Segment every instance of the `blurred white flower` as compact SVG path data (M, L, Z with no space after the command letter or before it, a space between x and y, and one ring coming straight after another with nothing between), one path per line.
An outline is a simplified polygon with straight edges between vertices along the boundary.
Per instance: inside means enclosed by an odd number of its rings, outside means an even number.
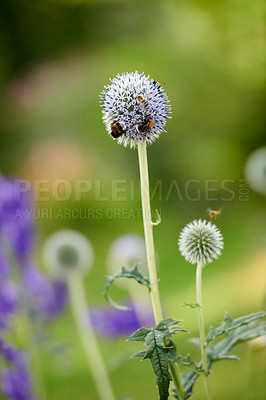
M195 220L184 227L180 235L178 245L179 243L179 249L182 255L186 260L192 264L203 263L201 264L205 265L212 262L214 258L218 258L223 248L223 237L219 229L215 225L210 222L207 223L205 220Z
M246 177L250 184L250 187L256 192L261 194L266 195L266 147L261 147L251 153L246 162L245 169L245 173Z
M142 236L132 234L128 234L120 237L115 240L112 244L109 251L107 258L107 266L109 274L114 274L120 270L122 266L129 268L133 267L136 264L138 264L139 269L144 275L147 274L147 266L146 255L145 242Z
M88 239L82 233L72 230L59 230L51 235L46 241L43 247L42 257L43 261L51 275L64 278L68 272L78 271L82 273L86 272L91 268L94 258L94 254L92 246Z

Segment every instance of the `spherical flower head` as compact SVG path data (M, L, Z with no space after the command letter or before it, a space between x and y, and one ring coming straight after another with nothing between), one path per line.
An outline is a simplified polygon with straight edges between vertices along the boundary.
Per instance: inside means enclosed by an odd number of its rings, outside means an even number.
M134 73L126 73L119 75L111 81L110 85L106 86L100 96L103 109L103 118L108 134L116 140L120 144L134 148L141 142L151 143L158 138L163 131L165 132L164 127L166 123L166 119L170 117L170 107L168 98L159 82L156 81L143 73L139 74L137 71Z
M223 248L223 237L219 229L213 224L200 219L201 220L195 220L187 225L185 227L182 231L179 238L179 249L181 253L189 263L194 264L200 263L203 265L210 263L220 255Z
M86 272L91 268L94 256L92 246L88 239L82 233L72 230L60 230L51 235L46 242L43 249L43 259L44 263L47 267L52 275L62 278L65 278L67 273L76 271L82 273Z

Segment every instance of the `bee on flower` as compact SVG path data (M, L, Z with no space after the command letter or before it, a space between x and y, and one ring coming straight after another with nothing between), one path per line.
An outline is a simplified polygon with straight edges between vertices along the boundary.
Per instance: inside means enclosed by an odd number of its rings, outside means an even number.
M134 148L141 142L151 143L159 137L162 132L166 132L164 128L167 119L170 118L171 109L168 98L162 87L155 81L142 73L137 72L125 73L116 77L112 80L110 85L106 86L100 96L103 110L103 120L109 135L120 144Z

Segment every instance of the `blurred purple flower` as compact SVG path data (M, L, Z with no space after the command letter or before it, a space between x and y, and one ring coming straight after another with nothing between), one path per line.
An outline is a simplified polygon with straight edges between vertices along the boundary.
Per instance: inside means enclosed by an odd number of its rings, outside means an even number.
M0 337L0 356L3 356L6 362L14 364L18 367L23 368L25 368L27 364L26 362L26 358L25 354L21 351L18 350L14 347L8 343L6 342Z
M110 307L110 306L102 308L91 307L89 310L89 316L92 324L94 328L97 332L103 336L108 338L113 339L120 337L126 337L144 325L139 320L136 309L132 303L127 303L127 306L131 308L128 310L120 310ZM145 325L154 325L154 319L152 311L148 304L141 304L142 312L142 320L145 314Z
M9 318L10 315L15 312L18 301L18 292L15 284L12 282L8 280L2 280L0 286L0 329L2 328L6 328L7 326L7 322Z
M26 257L32 249L34 244L34 222L30 212L33 206L32 193L30 192L21 192L19 186L15 179L6 179L0 173L0 237L3 247L7 244L14 253L18 260L22 261Z
M33 400L31 382L30 375L27 370L15 367L16 368L10 368L3 370L1 374L2 384L2 392L12 400Z
M30 374L28 368L26 355L23 352L16 349L10 345L0 338L0 354L4 359L8 363L12 366L1 371L1 385L3 394L7 396L12 400L34 400L32 393L32 387Z
M37 314L41 313L45 319L51 319L55 317L62 312L65 307L67 299L67 291L66 287L64 283L59 281L54 281L48 278L44 275L37 269L32 266L28 266L30 267L25 268L23 275L25 288L27 293L30 306L30 310L33 314Z

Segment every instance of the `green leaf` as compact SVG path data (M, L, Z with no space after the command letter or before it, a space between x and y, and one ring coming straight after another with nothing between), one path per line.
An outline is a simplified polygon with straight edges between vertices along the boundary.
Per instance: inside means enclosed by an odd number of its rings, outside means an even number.
M148 328L142 327L133 333L129 336L128 340L141 341L145 341L146 336L152 329L153 328Z
M199 373L195 371L190 371L190 372L186 374L182 374L182 382L185 393L184 400L188 399L192 394L193 387L199 375Z
M138 352L131 356L131 358L136 357L145 357L146 353L146 350L145 350Z
M199 304L197 303L184 303L180 306L186 306L192 308L199 308Z
M145 357L142 359L150 359L152 367L156 376L156 383L158 387L160 398L160 400L167 400L169 396L169 386L172 379L169 370L169 362L173 362L179 358L175 351L175 347L170 338L172 333L175 333L173 329L176 324L180 322L180 321L168 318L162 321L153 329L151 328L140 328L129 337L129 340L133 340L144 341L147 346L147 350L145 352L140 352L135 355Z
M213 340L218 336L231 331L243 325L247 325L251 322L264 317L266 316L266 312L257 312L259 313L254 313L241 317L234 319L228 314L226 312L225 317L225 318L221 325L220 326L216 328L210 327L210 331L206 337L206 342L207 344Z
M122 267L120 271L115 274L111 276L108 276L107 279L105 287L104 294L108 303L115 308L122 310L128 310L129 308L130 307L123 306L118 304L111 299L108 293L110 286L116 279L121 278L133 279L137 281L139 283L148 287L148 288L150 292L150 283L149 279L143 276L139 270L138 271L137 265L135 265L130 269L125 268L127 267Z
M212 361L220 360L225 358L230 359L237 359L237 356L228 355L228 353L232 348L233 346L237 344L266 334L266 323L263 321L254 321L246 325L240 326L226 334L224 338L214 345L210 344L207 345L207 352Z
M199 373L195 371L191 371L186 374L182 374L182 384L184 392L184 397L181 399L175 387L173 390L173 396L178 400L185 400L189 398L193 393L192 394L193 387L199 375Z

